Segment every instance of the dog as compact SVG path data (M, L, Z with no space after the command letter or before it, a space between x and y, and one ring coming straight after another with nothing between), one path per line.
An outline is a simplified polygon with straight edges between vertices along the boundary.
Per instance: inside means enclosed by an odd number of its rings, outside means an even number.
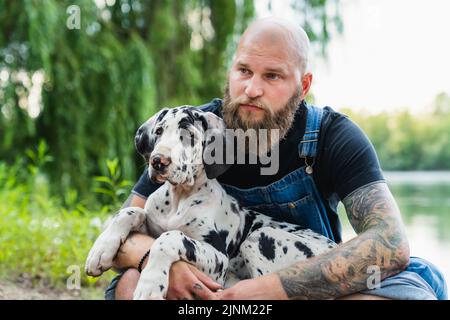
M132 231L151 235L155 240L151 248L147 265L143 269L134 294L133 299L165 299L168 288L170 267L175 261L183 260L192 264L211 278L226 287L228 281L252 278L276 271L334 248L336 244L324 236L299 226L280 221L241 206L236 199L227 194L215 178L227 170L229 164L205 163L204 156L213 143L224 137L225 125L222 119L214 114L188 105L170 109L164 108L147 121L137 131L135 141L136 148L149 165L148 172L151 180L162 184L147 200L144 208L130 207L120 210L94 244L88 255L85 268L87 275L98 276L110 268L120 246Z

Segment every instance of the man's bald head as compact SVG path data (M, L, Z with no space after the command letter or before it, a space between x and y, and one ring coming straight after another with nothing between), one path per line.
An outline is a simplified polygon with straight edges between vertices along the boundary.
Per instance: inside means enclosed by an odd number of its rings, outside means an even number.
M279 18L270 17L272 18L263 18L255 21L246 29L239 42L237 51L237 55L242 48L249 44L257 45L263 48L267 46L274 47L285 48L287 56L298 66L302 76L306 73L308 69L309 39L305 31L299 26Z

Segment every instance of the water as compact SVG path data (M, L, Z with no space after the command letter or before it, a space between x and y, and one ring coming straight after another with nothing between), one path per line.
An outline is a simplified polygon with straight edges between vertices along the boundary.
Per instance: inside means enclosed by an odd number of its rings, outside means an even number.
M424 258L432 262L443 272L449 286L450 284L450 172L385 172L385 176L391 190L400 208L408 237L410 243L411 255ZM341 206L340 211L341 220L343 225L343 235L344 241L354 238L355 234L349 223L344 211Z

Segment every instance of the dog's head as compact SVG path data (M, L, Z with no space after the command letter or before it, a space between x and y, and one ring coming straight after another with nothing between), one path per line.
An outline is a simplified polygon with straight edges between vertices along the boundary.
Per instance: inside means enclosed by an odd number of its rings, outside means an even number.
M158 112L141 126L136 133L135 141L136 149L145 159L149 166L149 175L152 181L161 183L167 180L173 184L182 184L193 185L196 178L201 170L205 170L208 178L213 179L226 171L229 166L223 160L216 163L204 160L209 156L214 155L215 150L211 150L212 146L217 149L217 141L225 139L225 125L222 119L210 112L205 112L190 106L182 106L170 109L166 108ZM218 144L224 148L225 144Z

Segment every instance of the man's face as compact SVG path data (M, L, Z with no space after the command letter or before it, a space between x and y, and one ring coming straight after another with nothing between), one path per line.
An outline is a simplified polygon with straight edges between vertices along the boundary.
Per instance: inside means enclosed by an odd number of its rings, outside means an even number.
M262 121L268 116L273 115L282 110L293 95L297 94L300 86L300 73L299 69L295 64L292 57L286 53L287 49L282 46L272 46L268 43L262 42L258 43L244 43L237 53L231 69L229 73L229 93L231 101L239 103L239 107L237 113L240 118L251 126L256 125Z
M228 128L248 130L249 129L279 129L279 138L283 138L291 126L294 118L295 112L302 98L302 87L300 81L300 71L293 58L287 54L287 50L281 46L275 46L262 42L245 42L239 48L230 71L224 95L223 118ZM278 141L269 141L269 147L277 142Z

